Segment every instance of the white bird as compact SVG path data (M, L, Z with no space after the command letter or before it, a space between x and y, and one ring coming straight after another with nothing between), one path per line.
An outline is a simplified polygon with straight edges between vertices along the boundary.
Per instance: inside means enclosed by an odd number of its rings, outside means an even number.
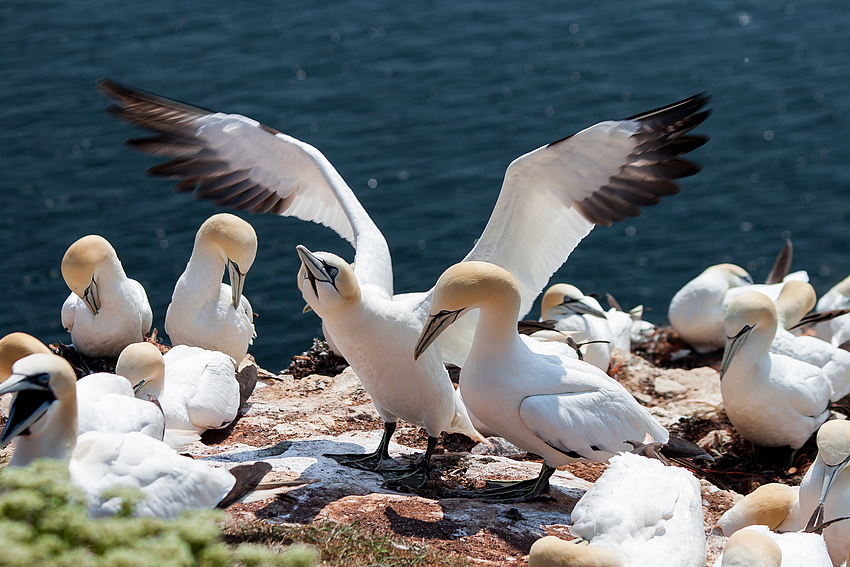
M15 450L9 466L25 466L35 459L46 458L68 461L72 481L86 492L90 514L96 516L116 513L121 499L104 495L105 491L118 487L139 488L145 496L135 507L135 515L174 518L185 510L228 506L241 498L250 498L249 494L271 468L267 463L256 463L245 468L235 467L229 471L211 468L201 462L179 455L165 444L141 433L128 434L89 432L77 437L77 414L74 372L65 360L55 355L39 353L25 357L14 364L12 376L0 386L0 395L15 392L8 421L0 439L0 445L13 439ZM256 497L267 497L268 493L260 493Z
M714 563L714 567L831 567L832 563L823 539L820 535L812 533L793 532L777 533L770 530L765 525L753 525L735 532L728 540L723 553Z
M62 307L61 318L64 328L70 333L73 345L78 352L91 357L117 357L127 344L141 341L150 330L154 318L143 286L135 280L127 278L115 251L105 238L95 235L89 235L78 240L69 247L64 256L61 265L62 275L71 292Z
M253 311L248 300L242 293L245 278L254 261L257 248L256 234L251 224L234 215L222 213L212 216L203 223L197 233L192 254L185 270L178 280L165 319L165 327L173 345L187 345L226 353L238 362L242 361L256 334L253 323ZM226 267L231 285L221 282Z
M829 377L833 389L832 400L836 401L850 393L850 352L815 337L804 335L798 336L787 330L800 325L804 317L816 305L816 295L813 287L806 282L790 281L785 284L775 302L777 317L777 332L771 345L771 352L788 356L808 363L821 368L824 375ZM823 317L818 312L817 317Z
M205 430L225 427L235 419L240 408L240 393L236 375L236 365L233 359L224 353L183 345L176 345L163 356L157 347L149 343L138 343L127 347L133 354L135 368L130 372L138 378L133 380L137 398L146 400L152 397L157 399L165 416L166 442L177 448L198 439Z
M738 432L748 440L758 445L779 447L787 445L795 449L799 449L829 416L828 406L833 392L832 383L819 367L790 357L771 353L770 348L777 331L777 317L774 302L760 292L749 292L736 297L729 305L725 319L725 332L728 337L720 368L721 392L726 413Z
M571 337L577 344L590 343L580 347L583 360L607 372L611 358L612 343L614 338L604 311L596 299L586 295L573 285L561 283L549 287L542 296L540 321L555 321L555 330L563 332L571 332Z
M87 375L76 382L76 393L78 413L78 434L93 431L127 433L138 431L159 440L163 439L165 424L163 413L155 404L136 399L130 382L133 375L127 363L130 359L126 349L119 357L115 374L102 372ZM11 369L15 362L31 354L40 353L52 354L50 349L37 339L25 333L18 332L7 335L0 340L0 380L4 380L11 375Z
M580 539L566 541L554 536L546 536L535 541L530 548L528 559L528 567L624 567L625 563L622 558L616 551L599 547L590 547Z
M718 519L717 525L727 537L745 527L755 525L766 525L770 530L779 532L792 531L797 531L802 528L800 515L799 488L777 483L769 483L759 487L739 501Z
M208 112L102 80L99 90L119 103L111 110L123 119L161 134L157 137L130 142L140 150L173 158L149 170L157 175L184 177L177 188L234 208L292 216L329 226L356 247L354 268L339 257L298 248L302 263L298 282L307 303L322 319L324 328L360 378L385 422L384 435L373 455L338 455L338 461L375 470L387 456L386 449L398 418L427 428L430 445L419 468L427 473L427 461L441 431L457 431L478 438L445 370L443 360L462 365L471 342L472 319L441 343L441 353L431 352L413 364L409 355L427 316L431 292L393 296L391 260L386 240L338 172L316 148L243 116ZM705 138L685 135L707 118L706 97L700 95L626 120L604 122L518 158L508 168L497 204L480 239L465 259L490 261L512 270L522 289L525 314L550 277L595 223L606 225L640 213L640 209L680 190L674 179L697 173L698 167L678 158L705 143Z
M810 518L805 530L817 529L820 524L843 518L850 517L850 470L845 469L850 461L850 420L832 420L821 426L817 436L818 455L806 473L800 485L800 512L802 518ZM850 520L846 519L834 523L823 528L823 537L826 542L833 564L837 567L847 556L850 545Z
M692 473L682 468L664 465L661 461L627 453L611 457L609 466L602 475L581 498L571 513L573 535L589 541L589 546L615 550L622 557L624 566L691 567L704 567L706 559L706 546L700 485Z
M846 314L817 324L815 328L817 337L838 347L850 340L850 314ZM826 311L850 309L850 275L837 284L821 297L816 306L817 310L821 312Z
M604 462L619 452L634 450L629 441L640 442L648 434L657 442L666 443L669 438L667 431L641 406L624 387L595 366L579 360L535 352L536 346L546 344L522 340L517 331L515 322L521 305L520 289L510 273L498 266L484 262L471 261L457 264L447 269L437 281L427 321L413 352L417 358L456 320L471 310L480 308L480 315L471 349L460 375L460 388L464 402L473 415L500 436L524 450L542 456L544 461L539 477L504 490L510 498L522 498L539 494L548 487L548 479L557 467L581 459Z

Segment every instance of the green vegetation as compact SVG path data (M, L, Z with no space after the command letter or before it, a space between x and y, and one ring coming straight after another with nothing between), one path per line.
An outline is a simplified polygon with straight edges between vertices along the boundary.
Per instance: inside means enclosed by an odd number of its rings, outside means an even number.
M88 519L84 495L70 483L67 464L59 462L38 461L25 468L3 470L0 476L0 566L29 567L37 565L49 565L59 567L229 567L233 566L256 567L308 567L316 563L316 552L304 546L292 546L278 554L268 547L252 544L228 546L221 539L221 524L225 519L224 512L209 510L186 513L177 520L169 521L153 518L134 518L130 516L137 493L119 491L126 502L118 518Z

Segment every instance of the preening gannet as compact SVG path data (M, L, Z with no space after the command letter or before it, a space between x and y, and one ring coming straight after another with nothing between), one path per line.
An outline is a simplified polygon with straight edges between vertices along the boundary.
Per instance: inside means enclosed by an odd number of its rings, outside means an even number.
M836 346L840 346L850 340L850 313L816 325L816 336ZM818 311L826 311L850 308L850 275L823 295L817 303L816 307Z
M93 357L117 357L126 345L141 341L150 330L153 318L147 296L141 284L135 280L127 278L115 251L105 238L95 235L89 235L78 240L69 247L62 260L61 269L64 280L72 292L63 304L61 316L63 326L70 333L73 345L80 353Z
M146 401L151 397L157 399L165 416L166 442L177 447L198 439L199 434L208 429L225 427L235 419L240 408L240 396L239 385L236 379L236 365L233 359L224 353L183 345L176 345L163 356L157 347L149 343L138 343L127 347L123 355L133 353L133 375L138 377L134 382L136 397Z
M788 531L797 531L802 528L800 516L799 493L799 488L777 483L770 483L758 487L728 510L718 520L717 525L727 537L745 527L755 525L766 525L770 530L783 532Z
M800 485L800 514L804 522L808 519L806 529L812 529L823 523L850 516L850 470L845 469L850 461L850 420L833 420L822 425L817 435L818 455L806 473ZM823 537L827 545L832 563L837 567L844 561L850 548L850 520L842 520L823 528Z
M321 318L334 343L363 382L385 420L385 435L374 455L340 456L340 461L375 469L386 455L386 447L399 417L428 429L430 450L442 430L458 431L477 437L449 380L442 361L462 365L471 343L474 316L469 317L441 341L439 353L429 353L412 363L409 355L427 317L431 292L393 296L392 267L387 242L340 175L316 148L245 117L205 111L103 80L98 90L118 103L110 110L124 120L159 133L157 137L130 141L137 149L172 159L149 170L158 175L183 177L177 188L234 208L290 216L327 225L356 247L354 267L332 254L312 254L304 247L298 247L303 266L298 280L306 301ZM611 225L680 190L674 180L698 172L698 167L679 158L705 143L706 138L686 135L708 116L707 97L700 95L624 120L603 122L516 159L508 168L496 206L483 233L465 260L491 261L514 273L523 293L522 312L526 314L551 275L595 224Z
M203 223L197 233L192 254L185 270L178 280L166 314L165 327L173 345L187 345L225 353L238 362L244 358L255 335L252 308L247 298L242 295L245 277L255 258L257 247L256 233L249 223L232 214L221 213L212 216ZM222 283L225 266L228 270L230 285Z
M830 559L823 539L820 535L812 533L792 532L777 533L770 530L765 525L753 525L735 532L729 539L721 557L714 563L714 567L831 567L832 563ZM772 547L768 542L774 543Z
M828 407L834 389L829 377L818 367L790 357L771 353L770 348L777 331L777 317L774 302L760 292L747 292L733 299L729 305L725 318L725 332L728 337L720 368L721 392L727 415L740 434L755 444L766 446L788 446L798 450L829 416Z
M76 377L70 365L57 355L39 353L28 356L14 364L12 376L0 386L0 395L15 392L8 422L0 438L2 444L14 439L15 451L9 466L24 466L37 458L48 458L68 461L72 481L87 493L90 515L104 515L116 512L120 504L119 499L101 496L104 490L121 486L139 488L146 497L136 505L135 515L174 518L185 510L227 506L242 498L250 498L249 494L271 468L267 463L257 463L228 470L211 468L201 462L179 455L165 444L140 433L128 434L89 432L77 437L77 414L75 388Z
M165 426L163 412L154 404L136 399L128 377L116 374L104 373L95 373L83 377L75 383L78 413L78 432L82 434L88 431L119 432L124 433L138 431L162 441ZM25 333L18 332L7 335L0 340L0 380L4 380L11 375L11 369L15 362L31 354L40 353L52 354L50 349L37 339ZM119 356L117 372L124 370Z
M543 457L545 462L538 477L492 495L519 498L539 494L548 487L548 479L556 467L584 458L600 462L607 460L619 452L630 451L634 448L628 441L641 442L649 433L655 441L665 443L669 440L668 432L638 403L624 387L593 365L574 359L535 352L539 343L523 341L517 331L515 322L521 305L520 289L510 273L498 266L484 262L471 261L453 265L441 275L436 284L427 321L414 350L414 356L419 357L455 321L472 309L481 309L472 347L460 375L460 389L465 403L472 414L487 426L518 447Z
M560 283L549 287L542 296L540 321L555 321L555 330L564 332L571 331L571 338L578 344L590 342L581 347L583 360L607 372L610 363L613 338L605 313L596 299L585 295L574 285Z

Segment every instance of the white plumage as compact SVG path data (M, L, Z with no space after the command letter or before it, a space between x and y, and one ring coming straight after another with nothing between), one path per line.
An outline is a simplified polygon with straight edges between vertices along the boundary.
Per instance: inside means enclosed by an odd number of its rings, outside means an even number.
M713 567L828 567L832 566L823 538L819 534L795 532L777 533L770 530L765 525L753 525L738 531L729 539L723 554L715 562ZM777 559L776 548L772 550L763 538L775 543L780 553Z
M118 433L140 432L159 441L163 440L165 428L165 419L162 411L154 403L136 398L129 380L124 376L106 373L96 373L85 376L76 382L78 417L78 433L82 434L91 431Z
M611 458L609 467L577 503L571 514L573 535L588 540L591 547L602 547L616 550L622 558L625 566L641 567L651 565L655 567L704 567L706 558L706 550L701 493L699 483L689 471L676 467L668 467L656 460L627 453Z
M850 314L846 314L828 321L816 324L816 336L828 342L837 347L850 340ZM816 306L818 311L826 311L850 308L850 275L832 288L819 299Z
M70 333L73 345L79 352L92 357L117 357L128 344L141 341L150 330L153 318L151 309L144 289L140 283L127 277L113 247L103 238L96 235L89 235L78 240L67 250L62 262L62 275L72 292L62 306L61 317L63 327Z

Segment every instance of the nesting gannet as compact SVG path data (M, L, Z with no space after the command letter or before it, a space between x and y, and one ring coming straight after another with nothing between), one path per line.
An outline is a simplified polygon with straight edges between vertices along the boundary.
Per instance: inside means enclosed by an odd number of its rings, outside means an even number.
M9 466L24 466L38 458L48 458L68 461L72 481L87 493L90 515L114 514L120 506L120 499L101 495L107 489L119 487L139 488L145 497L135 508L135 515L174 518L185 510L226 506L248 495L271 468L266 462L236 468L231 471L210 468L201 462L180 455L163 443L140 433L128 434L89 432L77 437L77 415L74 372L65 360L55 355L38 353L28 356L14 364L12 376L0 386L0 395L15 392L8 421L0 439L1 444L14 440L15 450Z
M447 269L437 280L427 322L414 349L414 356L421 356L445 329L471 309L481 309L472 347L460 375L460 389L469 411L487 426L518 447L543 457L545 461L538 478L521 483L509 491L510 498L539 494L548 487L548 479L557 467L583 458L595 461L606 461L618 452L633 450L628 441L642 441L648 433L656 441L664 443L669 440L668 432L649 415L624 387L593 365L575 359L537 353L535 341L523 341L517 331L515 322L521 305L520 289L511 274L499 266L483 262L471 261L457 264Z
M816 304L816 295L813 287L808 283L792 281L785 284L775 303L778 324L776 335L771 345L771 352L788 356L807 362L820 368L825 376L828 376L833 388L832 401L838 401L850 392L850 352L812 336L798 336L787 330L797 324Z
M571 534L589 541L589 546L615 550L622 557L624 566L691 567L704 567L706 559L706 547L700 486L693 474L683 468L667 466L657 460L627 453L611 457L609 467L582 497L571 512Z
M66 283L72 292L62 306L61 318L64 328L71 333L72 344L80 353L93 357L117 357L126 345L141 341L150 330L153 318L151 309L144 289L140 283L127 277L113 247L102 236L90 235L78 240L67 249L61 264L61 272Z
M573 285L560 283L549 287L542 296L540 321L555 321L555 330L565 332L572 332L571 337L576 343L589 343L581 347L583 360L607 372L610 363L612 343L614 338L604 311L596 299L586 295Z
M580 540L565 541L553 536L546 536L535 541L531 546L528 558L528 567L625 567L623 560L616 551L599 547L590 547Z
M812 529L823 523L850 516L850 470L845 470L850 459L850 420L834 420L826 423L819 430L817 436L818 455L806 473L800 485L800 511L803 521L808 520L806 528ZM846 558L850 544L850 520L842 520L823 528L823 537L826 542L833 564L837 567Z
M789 446L797 450L829 416L828 407L833 391L832 383L819 367L790 357L771 353L770 348L777 331L777 317L774 302L760 292L749 292L736 297L729 305L725 318L725 332L728 337L720 368L721 392L726 413L739 433L755 444L766 446Z
M850 340L850 314L846 314L828 321L816 324L816 336L836 346L840 346ZM818 311L826 311L850 308L850 275L823 295L817 303L816 307Z
M830 559L823 539L820 535L812 533L792 532L777 533L770 530L765 525L753 525L735 532L728 540L722 555L714 562L714 567L831 567L832 563Z
M726 536L730 536L742 528L754 525L766 525L770 530L782 532L787 531L797 531L802 528L800 519L799 488L777 483L769 483L759 487L739 501L719 518L717 524Z
M178 280L165 319L165 329L174 345L187 345L226 353L239 363L244 357L255 336L252 308L247 298L242 295L245 277L255 258L257 247L256 233L251 225L235 215L221 213L212 216L203 223L197 233L192 254L185 270ZM229 271L230 285L221 283L225 268Z
M137 149L172 159L149 170L156 175L183 177L177 188L234 208L292 216L328 226L356 247L354 268L337 256L298 249L303 263L298 282L307 303L322 319L325 330L369 391L385 422L385 434L374 454L339 456L340 461L375 469L386 455L386 448L398 418L426 427L431 448L443 429L476 435L450 382L442 361L462 365L470 345L475 316L460 324L440 342L440 353L428 353L413 364L409 355L427 316L431 292L393 296L392 265L386 240L340 175L316 148L245 117L205 111L103 80L98 90L118 103L110 109L122 119L158 133L157 137L130 141ZM704 137L686 135L707 117L705 96L700 95L625 120L603 122L518 158L508 168L496 206L483 233L466 259L493 261L514 273L523 293L523 314L527 312L551 275L595 224L611 225L680 190L674 179L697 173L698 167L679 158L705 143Z
M223 353L184 345L175 346L164 355L152 343L138 343L127 347L122 357L129 351L134 355L132 375L139 377L133 381L137 397L143 400L157 398L165 416L166 442L177 447L198 439L199 434L208 429L225 427L235 419L240 408L240 396L239 385L236 379L236 364L232 358Z
M106 373L95 373L83 377L76 382L76 393L78 413L78 430L80 434L90 431L115 432L129 432L138 431L162 441L165 426L163 413L156 405L136 399L128 377L122 375ZM0 340L0 380L4 380L11 375L11 369L16 361L31 354L52 352L41 341L25 333L18 332L7 335ZM122 365L123 352L118 361L116 372L120 374L128 368Z

